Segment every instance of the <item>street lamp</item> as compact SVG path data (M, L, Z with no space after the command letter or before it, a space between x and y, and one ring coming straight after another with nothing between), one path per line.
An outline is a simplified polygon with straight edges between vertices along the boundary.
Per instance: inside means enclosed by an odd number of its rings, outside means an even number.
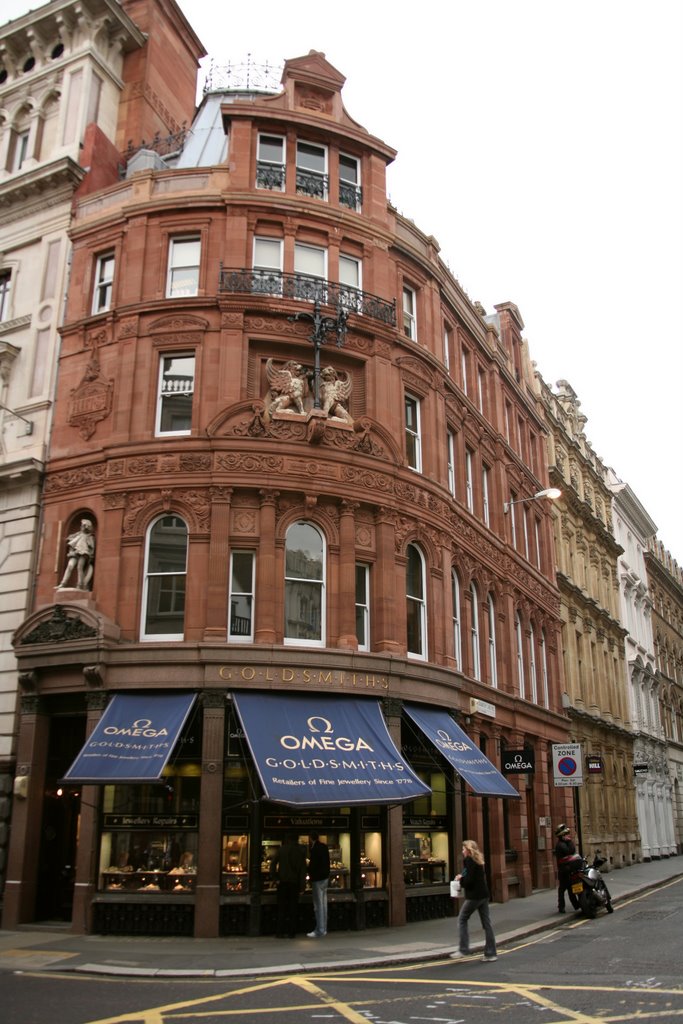
M313 325L313 330L310 339L314 347L314 409L321 409L320 392L320 378L321 374L320 361L320 347L328 341L329 334L335 336L337 348L341 348L345 342L348 314L338 301L336 317L322 316L320 301L317 297L313 305L313 312L300 312L288 317L288 320L293 322L302 319L309 319Z
M520 503L541 499L557 500L561 495L561 490L554 487L550 487L542 490L530 496L517 499L504 503L504 514L508 513L512 505Z

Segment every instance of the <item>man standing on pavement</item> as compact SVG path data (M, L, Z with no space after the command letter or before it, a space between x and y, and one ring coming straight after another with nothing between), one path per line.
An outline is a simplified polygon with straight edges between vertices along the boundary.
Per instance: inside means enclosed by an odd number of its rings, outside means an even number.
M574 909L579 909L578 899L572 891L570 882L572 858L576 855L576 848L571 836L570 828L565 824L560 824L554 832L557 839L554 851L557 863L558 879L558 913L565 913L565 894L566 892Z
M307 937L311 938L324 937L327 933L327 892L329 884L330 870L330 860L328 847L320 838L317 832L310 832L311 847L308 873L311 881L314 913L315 911L315 927L313 931L309 932Z
M272 873L278 880L277 899L277 925L276 936L283 939L287 934L291 939L296 937L299 894L305 889L306 869L306 858L304 846L298 843L298 837L294 834L287 834L272 862Z

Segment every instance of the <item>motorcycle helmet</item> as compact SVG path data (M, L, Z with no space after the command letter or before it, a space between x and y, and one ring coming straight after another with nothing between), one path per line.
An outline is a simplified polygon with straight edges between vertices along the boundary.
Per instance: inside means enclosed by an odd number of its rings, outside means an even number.
M555 831L555 836L559 838L570 833L570 828L565 824L560 824Z

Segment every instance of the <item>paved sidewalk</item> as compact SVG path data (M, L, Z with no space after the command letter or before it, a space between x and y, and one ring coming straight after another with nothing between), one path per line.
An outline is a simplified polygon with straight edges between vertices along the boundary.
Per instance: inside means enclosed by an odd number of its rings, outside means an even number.
M73 971L123 976L172 977L215 977L256 976L438 959L457 947L457 921L453 918L410 924L401 928L332 933L323 939L278 940L273 937L236 937L208 939L143 937L75 936L63 927L25 928L14 931L0 930L0 972L10 970ZM503 904L492 904L491 912L498 945L569 923L576 917L571 911L563 916L556 912L556 891L548 888L523 899L515 899ZM628 897L683 877L683 856L613 870L605 877L616 906ZM476 914L469 923L473 951L483 950L483 934ZM609 927L609 918L601 911L592 927Z

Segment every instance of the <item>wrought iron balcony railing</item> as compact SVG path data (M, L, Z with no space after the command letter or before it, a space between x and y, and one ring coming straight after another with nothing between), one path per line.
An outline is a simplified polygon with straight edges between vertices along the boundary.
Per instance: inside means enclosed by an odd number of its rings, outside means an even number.
M280 191L284 190L285 178L285 169L284 165L267 163L268 162L258 161L256 171L256 184L258 188L276 190Z
M359 211L362 206L362 188L353 184L340 181L339 188L339 200L340 204L354 211Z
M327 175L309 171L297 167L296 174L296 193L322 199L326 199L328 195L328 187L329 179Z
M370 317L392 327L396 326L396 300L390 302L370 293L353 287L304 274L286 274L276 271L252 269L232 269L221 268L219 279L219 292L270 296L309 302L319 301L322 305L335 307L340 306L347 311Z

